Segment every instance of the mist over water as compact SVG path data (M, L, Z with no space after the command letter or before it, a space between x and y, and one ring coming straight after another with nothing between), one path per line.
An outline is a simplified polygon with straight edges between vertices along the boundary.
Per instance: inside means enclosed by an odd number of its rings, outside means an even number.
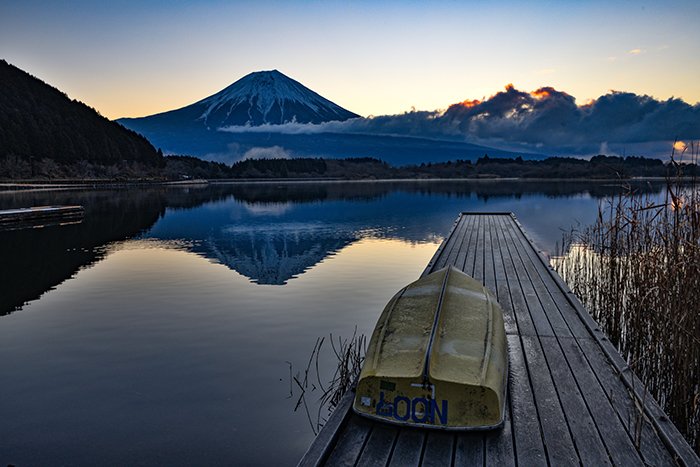
M204 188L175 188L42 192L0 192L0 209L47 204L84 204L86 213L82 224L0 233L0 440L0 463L23 465L203 465L295 465L314 437L305 412L293 411L296 398L290 397L289 360L296 370L305 365L317 337L332 334L349 337L355 329L369 336L384 305L397 290L418 277L461 211L512 211L542 249L553 254L564 230L594 222L599 203L622 188L609 183L488 182L280 183L215 185ZM333 361L322 358L321 372L331 377ZM637 189L660 194L661 186L640 184Z

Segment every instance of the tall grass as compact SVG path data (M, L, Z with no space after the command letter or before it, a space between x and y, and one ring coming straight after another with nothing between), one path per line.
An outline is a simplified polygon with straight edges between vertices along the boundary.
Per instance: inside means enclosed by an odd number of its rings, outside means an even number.
M570 247L566 260L554 261L554 267L559 272L662 407L693 446L700 454L700 186L693 180L683 179L683 165L674 162L682 158L675 154L671 157L678 170L677 178L667 180L666 194L661 200L635 195L632 191L609 200L600 206L597 222L581 231L565 236L564 243ZM698 146L693 144L681 156L697 163Z

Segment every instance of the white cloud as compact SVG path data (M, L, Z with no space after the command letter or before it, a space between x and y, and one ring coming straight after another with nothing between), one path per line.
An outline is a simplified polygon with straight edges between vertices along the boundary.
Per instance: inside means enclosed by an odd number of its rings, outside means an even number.
M252 148L245 152L242 158L243 160L250 159L291 159L292 157L290 153L282 147L278 146L274 146L270 147L256 147Z

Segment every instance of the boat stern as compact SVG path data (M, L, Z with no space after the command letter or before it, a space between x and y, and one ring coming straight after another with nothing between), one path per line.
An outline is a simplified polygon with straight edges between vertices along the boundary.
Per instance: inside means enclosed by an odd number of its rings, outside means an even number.
M505 395L500 387L496 388L479 385L468 385L446 382L424 383L419 380L396 378L368 377L359 381L353 407L355 412L363 416L394 424L426 427L449 430L480 430L496 428L503 424Z

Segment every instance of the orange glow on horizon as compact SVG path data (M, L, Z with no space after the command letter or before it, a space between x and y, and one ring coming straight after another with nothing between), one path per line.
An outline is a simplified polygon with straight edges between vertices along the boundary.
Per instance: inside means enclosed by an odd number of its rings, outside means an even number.
M460 105L467 108L471 108L476 106L482 103L483 102L477 99L469 100L469 99L460 103Z
M673 211L678 211L682 210L685 206L686 204L685 199L681 196L677 196L672 193L671 192L671 197L672 199L670 203L670 209Z
M534 98L541 99L547 98L551 96L551 94L548 90L544 88L539 89L530 93Z
M673 147L674 150L678 152L684 152L687 148L687 144L683 141L679 141L681 140L674 142Z

